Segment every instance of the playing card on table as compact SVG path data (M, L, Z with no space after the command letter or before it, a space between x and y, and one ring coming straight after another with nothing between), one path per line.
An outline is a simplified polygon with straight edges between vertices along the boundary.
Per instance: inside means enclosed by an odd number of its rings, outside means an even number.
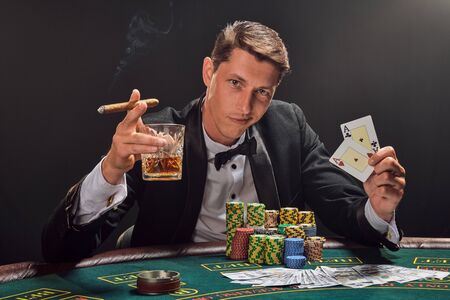
M369 150L376 152L380 147L372 119L370 115L363 117L347 123L341 124L341 129L344 139L348 139L352 140L357 143Z
M353 140L345 139L336 151L329 160L331 163L345 171L359 180L365 182L372 173L374 168L368 164L368 159L373 153L373 151L367 149L360 145L352 141Z

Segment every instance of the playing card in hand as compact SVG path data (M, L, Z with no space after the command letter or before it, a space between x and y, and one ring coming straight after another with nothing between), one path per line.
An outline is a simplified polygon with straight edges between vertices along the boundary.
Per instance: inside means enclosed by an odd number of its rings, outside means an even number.
M367 149L359 144L355 143L353 140L345 139L336 151L329 160L331 163L345 171L359 180L365 182L372 173L374 168L368 164L368 159L373 153L373 151Z
M357 143L369 150L376 152L380 147L372 119L370 115L363 117L347 123L341 124L341 129L344 139L348 139L352 140Z

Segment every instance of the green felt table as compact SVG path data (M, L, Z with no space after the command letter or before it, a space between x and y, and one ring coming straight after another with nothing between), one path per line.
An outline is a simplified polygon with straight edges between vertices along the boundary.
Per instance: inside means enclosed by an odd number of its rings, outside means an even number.
M270 266L230 260L220 253L216 254L187 255L163 258L155 258L112 263L101 265L63 270L55 273L7 282L0 284L0 299L146 299L234 299L239 298L262 299L325 299L332 296L338 299L431 299L450 299L450 276L441 280L422 280L402 284L392 283L359 289L353 289L340 286L316 289L300 289L296 287L254 287L230 283L229 279L223 276L222 272L266 268ZM450 249L425 249L403 248L396 252L374 248L342 248L338 249L325 249L322 261L307 264L306 268L314 268L318 265L323 265L336 267L363 264L391 264L415 268L422 268L448 271L450 264ZM145 296L137 294L136 289L137 274L141 271L156 269L173 270L181 273L181 289L175 293L155 296Z

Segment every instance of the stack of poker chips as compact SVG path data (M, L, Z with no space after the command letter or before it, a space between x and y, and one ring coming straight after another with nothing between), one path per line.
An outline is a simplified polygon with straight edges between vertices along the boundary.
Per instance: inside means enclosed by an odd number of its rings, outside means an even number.
M290 207L285 207L280 209L280 224L298 224L298 208Z
M291 226L289 226L285 228L285 235L289 238L300 238L305 239L306 237L305 232L302 228L302 227L295 225Z
M265 264L271 265L278 264L282 264L283 262L284 236L275 235L271 235L273 236L266 236L265 249L265 258L264 260Z
M310 237L309 237L305 240L319 241L323 243L327 242L326 241L326 238L321 236L312 236Z
M299 211L298 214L298 219L297 224L316 224L314 213L313 211Z
M304 267L306 260L305 256L308 254L311 260L320 260L322 256L324 238L316 237L316 227L314 215L313 211L300 211L294 207L285 207L278 210L265 210L265 205L260 203L251 203L247 204L247 212L243 202L227 202L226 208L227 245L226 251L226 255L235 260L244 260L247 258L250 263L265 264L280 264L284 262L288 268L300 268ZM244 228L246 214L247 216L247 228Z
M232 242L231 249L230 258L234 260L246 260L248 256L249 240L250 235L254 233L254 229L250 228L237 228L234 236Z
M304 244L305 254L309 261L317 261L322 260L323 249L323 245L325 241L324 237L313 236L315 237L308 237L305 242Z
M252 227L262 227L264 226L265 218L265 205L261 203L248 203L247 206L247 226Z
M284 235L286 235L286 231L285 231L287 227L296 226L292 224L279 224L278 227L278 233Z
M278 221L279 211L277 210L265 210L265 218L264 227L267 228L274 228L278 226Z
M244 202L226 202L226 227L227 231L226 250L226 255L230 257L231 251L231 247L233 239L236 229L244 226Z
M261 264L265 262L265 246L267 235L254 234L249 236L248 262L252 263Z
M304 240L300 238L287 238L283 241L285 242L284 249L284 257L299 255L303 255L304 251Z
M285 238L284 257L284 262L287 268L294 268L296 269L305 267L306 262L306 258L307 257L303 256L304 250L304 240L300 238Z
M306 237L316 236L317 234L317 228L315 224L311 224L303 223L298 225L304 230Z
M302 255L298 255L296 256L288 256L285 260L285 264L287 268L296 269L300 269L305 267L306 263L306 257Z

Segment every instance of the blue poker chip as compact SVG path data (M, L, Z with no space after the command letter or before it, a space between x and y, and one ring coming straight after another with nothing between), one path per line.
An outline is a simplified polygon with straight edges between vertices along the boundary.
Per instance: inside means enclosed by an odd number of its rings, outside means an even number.
M308 237L312 236L316 236L317 234L317 227L315 226L310 226L312 227L307 227L303 228L304 231L306 236Z
M298 256L289 256L285 257L285 264L287 268L296 269L300 269L305 267L306 263L306 257L301 255L296 255Z
M284 250L284 257L291 256L296 256L303 255L304 251L304 240L300 238L287 238L285 239Z

